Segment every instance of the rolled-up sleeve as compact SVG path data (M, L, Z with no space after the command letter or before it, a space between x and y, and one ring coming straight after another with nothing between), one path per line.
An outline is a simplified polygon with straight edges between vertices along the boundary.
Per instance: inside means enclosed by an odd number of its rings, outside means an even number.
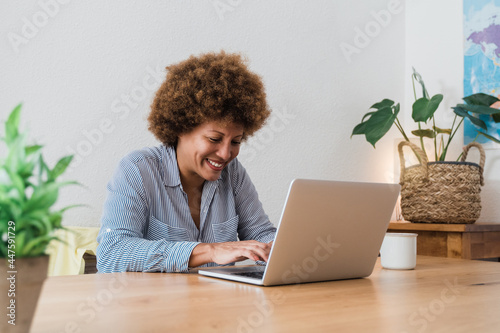
M104 206L101 222L101 228L97 240L99 244L97 250L97 268L100 273L131 271L156 272L187 272L189 259L194 248L199 242L174 242L163 239L155 240L149 240L144 237L150 217L148 204L149 200L144 189L144 182L143 175L134 161L126 156L120 163L107 187L108 193Z

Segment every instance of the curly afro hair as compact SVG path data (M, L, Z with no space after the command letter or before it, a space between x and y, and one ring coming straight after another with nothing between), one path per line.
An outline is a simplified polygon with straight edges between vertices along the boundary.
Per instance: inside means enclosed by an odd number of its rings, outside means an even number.
M234 122L244 126L244 140L252 135L263 126L270 113L266 100L266 96L261 78L247 68L245 60L238 54L227 54L223 50L219 53L208 53L197 56L192 56L188 59L179 63L167 67L167 74L166 79L157 92L151 107L151 111L148 118L149 130L164 144L168 146L176 146L179 135L189 132L199 125L208 121Z

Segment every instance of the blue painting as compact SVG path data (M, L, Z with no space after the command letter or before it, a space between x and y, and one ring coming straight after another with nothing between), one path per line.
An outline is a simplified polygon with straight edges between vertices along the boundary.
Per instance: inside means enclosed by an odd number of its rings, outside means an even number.
M464 96L482 92L500 98L500 0L464 0L463 4L464 18ZM471 123L467 118L464 122L464 145L474 140L483 144L485 148L499 148L499 145L492 142L484 136L477 136L477 127ZM500 123L493 122L490 116L481 116L480 118L485 121L488 127L488 134L500 140Z

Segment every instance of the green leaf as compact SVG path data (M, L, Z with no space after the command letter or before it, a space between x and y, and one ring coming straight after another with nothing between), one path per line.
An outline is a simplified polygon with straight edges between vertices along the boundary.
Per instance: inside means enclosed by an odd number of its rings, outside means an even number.
M11 206L15 205L5 194L0 192L0 220L12 220L12 217ZM5 223L0 223L1 227L5 227Z
M42 175L44 172L48 173L50 172L50 168L47 165L44 160L43 155L40 154L39 158L40 172Z
M352 132L351 137L351 139L353 135L358 135L365 134L366 128L367 123L365 122L359 123L361 124L356 125Z
M35 189L30 199L27 201L23 211L28 212L35 210L40 210L49 208L57 201L59 188L65 185L65 183L47 183Z
M497 142L495 143L500 143L500 140L499 140L492 136L480 131L476 131L479 132L477 133L484 136L492 141Z
M25 217L22 218L16 221L16 225L17 229L28 230L29 230L34 234L42 234L47 232L47 230L52 230L50 229L46 229L46 226L43 221L38 220L33 218L29 219Z
M372 111L374 112L369 112L364 115L362 119L362 122L364 122L366 118L370 116L377 111Z
M422 137L435 138L436 135L435 134L433 130L429 129L421 129L419 130L415 130L411 132L413 134L418 137Z
M57 213L61 213L61 214L70 209L71 209L79 207L87 207L87 208L90 206L81 204L76 204L74 205L70 205L63 208L56 212Z
M30 155L39 151L44 146L38 145L31 145L33 146L28 146L25 148L25 152L26 156Z
M467 104L472 105L478 105L485 106L489 107L490 106L496 102L500 101L499 99L493 96L487 94L481 93L477 93L472 95L462 98Z
M31 184L28 179L31 177L36 166L36 162L35 161L31 161L26 163L25 163L18 168L18 173L24 180L26 186L30 185Z
M421 76L418 72L417 73L414 67L413 70L413 76L416 81L421 85L422 89L422 94L423 98L429 99L428 98L429 96L427 90L426 90L424 82Z
M375 113L375 111L373 112L369 112L364 115L360 124L356 125L352 132L351 137L354 135L366 134L365 133L366 124L365 119Z
M40 154L38 160L38 166L39 166L38 170L38 174L37 176L38 180L38 184L40 184L44 183L43 175L46 174L48 179L46 181L52 182L54 180L50 179L50 169L47 165L44 160L43 155Z
M52 213L49 217L50 223L54 228L60 228L62 225L62 217L63 217L62 213L58 212L54 212L56 213Z
M425 98L421 98L415 101L413 105L413 109L412 116L415 122L427 122L433 115L439 106L439 105L443 99L443 94L438 94L434 96L430 99Z
M13 172L17 172L18 169L23 162L25 158L24 143L24 135L17 135L15 139L9 143L9 151L6 159L4 163L5 168L9 169Z
M452 131L451 129L442 129L435 126L433 126L434 131L438 134L446 134L451 135Z
M487 127L485 122L478 118L474 117L467 112L467 111L462 108L458 106L452 108L457 115L463 117L467 118L475 125L485 130L487 130Z
M18 129L20 121L20 115L22 104L18 104L13 110L10 114L5 124L5 130L6 136L5 140L8 146L9 145L17 138L18 134Z
M47 210L44 209L36 211L32 211L27 214L26 215L26 219L30 220L30 222L33 222L38 221L41 223L37 225L41 233L47 233L51 232L53 228L53 224L51 222L50 217L47 211Z
M394 114L393 112L393 108L387 107L382 108L373 114L371 116L366 122L366 127L365 132L366 140L372 144L375 148L376 141L377 142L389 131L393 124L396 118L399 111L399 102L394 108Z
M12 197L12 196L4 193L0 193L0 206L2 209L0 212L0 216L5 217L6 217L6 220L13 220L13 221L17 220L17 217L21 215L22 211L20 207L21 205L21 201Z
M500 113L496 113L498 114L492 114L492 117L495 123L499 123L500 121Z
M35 256L39 256L43 254L45 250L45 249L50 242L51 240L56 239L58 238L52 235L48 234L47 235L43 235L38 237L33 238L28 242L27 243L23 249L22 255L28 257Z
M52 170L50 170L50 180L54 180L62 174L66 170L68 166L71 162L73 158L73 155L69 155L60 159Z
M26 236L26 232L16 230L15 241L16 239L16 249L20 249L21 250L24 248ZM16 257L21 256L19 252L19 255L16 250Z
M395 116L397 116L398 112L399 114L400 108L400 104L398 104L400 103L396 104L393 108Z
M457 107L460 107L467 111L474 113L481 114L489 115L496 114L500 113L500 110L498 109L478 105L458 104Z
M12 170L6 169L7 173L13 186L17 191L19 195L19 197L17 198L23 199L25 196L25 188L23 179L15 172L12 172Z
M369 108L372 109L380 109L386 107L392 107L394 105L394 101L387 99L385 99L380 102L376 103Z

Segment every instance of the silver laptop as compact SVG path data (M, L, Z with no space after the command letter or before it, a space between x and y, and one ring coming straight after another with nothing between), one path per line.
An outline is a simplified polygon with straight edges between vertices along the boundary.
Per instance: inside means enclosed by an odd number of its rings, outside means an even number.
M318 180L294 179L290 186L267 265L235 266L198 269L198 273L207 276L265 286L281 285L368 277L372 272L401 187L397 184L368 183Z

